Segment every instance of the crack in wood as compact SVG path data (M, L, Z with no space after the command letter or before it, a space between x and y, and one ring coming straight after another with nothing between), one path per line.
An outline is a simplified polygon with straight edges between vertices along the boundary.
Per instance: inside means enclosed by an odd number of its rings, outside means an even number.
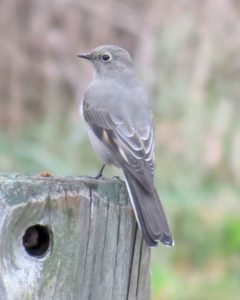
M107 204L107 211L106 220L104 234L103 250L102 255L101 265L100 272L100 284L102 281L102 276L103 260L105 252L106 240L107 233L106 235L107 231L108 221L109 205L109 201Z
M88 254L89 241L90 237L91 225L91 218L92 208L91 210L92 204L92 190L90 186L89 190L89 194L90 206L89 215L88 232L87 244L86 249L84 265L83 276L81 287L81 295L82 297L83 286L85 278L86 271L86 267Z
M131 255L130 260L129 267L130 265L129 272L128 286L127 291L127 296L126 300L130 300L130 294L129 296L130 292L130 286L132 273L134 257L135 252L136 240L138 228L136 223L135 222L134 235L132 241L133 246Z
M140 251L138 265L137 283L136 290L136 297L138 300L139 288L139 282L141 271L140 273L141 269L142 257L143 247L144 245L143 246L144 241L143 243L143 238L141 235L141 240Z

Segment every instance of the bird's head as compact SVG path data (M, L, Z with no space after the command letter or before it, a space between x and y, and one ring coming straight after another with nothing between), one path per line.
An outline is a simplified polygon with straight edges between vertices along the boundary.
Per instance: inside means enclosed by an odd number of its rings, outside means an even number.
M130 72L133 68L132 64L132 60L128 52L124 49L114 45L104 45L96 48L90 53L79 53L78 57L89 60L94 66L97 75L99 76L110 77L115 75L113 74L124 72Z

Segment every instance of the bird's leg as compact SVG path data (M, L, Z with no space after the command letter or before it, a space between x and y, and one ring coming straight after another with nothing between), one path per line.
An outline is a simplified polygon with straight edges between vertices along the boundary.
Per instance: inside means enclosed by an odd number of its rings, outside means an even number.
M105 167L105 164L103 164L97 175L93 178L98 179L102 177L104 176L102 174Z

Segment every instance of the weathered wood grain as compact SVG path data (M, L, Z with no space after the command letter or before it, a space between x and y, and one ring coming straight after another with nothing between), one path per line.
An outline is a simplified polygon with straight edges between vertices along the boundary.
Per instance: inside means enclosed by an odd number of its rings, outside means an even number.
M141 234L137 227L131 206L129 202L125 186L117 179L108 179L100 180L78 177L53 177L6 175L1 174L0 179L0 300L47 300L51 299L64 300L100 300L150 300L149 262L150 252L142 238ZM46 232L42 235L38 232L39 226L31 229L25 234L28 228L37 224L45 226ZM49 249L44 253L40 245L45 243L47 234L50 238ZM32 250L35 256L27 251Z

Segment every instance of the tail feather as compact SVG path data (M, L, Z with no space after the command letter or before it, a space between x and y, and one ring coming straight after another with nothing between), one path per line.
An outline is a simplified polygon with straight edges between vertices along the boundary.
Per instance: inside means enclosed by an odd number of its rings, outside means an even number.
M157 245L159 241L168 246L173 246L174 244L168 223L161 203L158 195L155 189L153 193L147 192L128 170L125 170L124 173L129 194L134 210L137 221L142 231L144 239L149 247L153 247Z

